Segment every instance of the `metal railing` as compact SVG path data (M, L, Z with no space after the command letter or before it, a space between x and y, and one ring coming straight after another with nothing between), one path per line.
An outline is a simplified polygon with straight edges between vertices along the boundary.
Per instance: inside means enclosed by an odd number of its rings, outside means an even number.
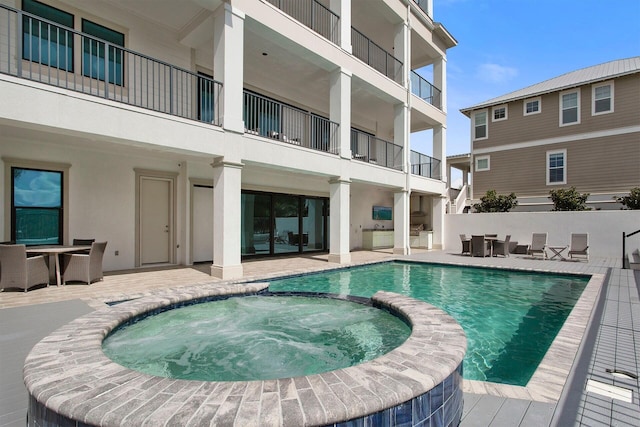
M247 134L251 134L281 141L287 143L330 153L335 154L339 153L338 130L338 124L324 118L290 106L251 92L244 91L244 111L243 116Z
M185 118L221 125L221 111L219 102L223 84L212 79L172 65L89 35L19 10L0 5L0 73L6 74L151 110Z
M353 159L383 166L397 170L403 170L403 147L388 141L383 140L372 135L351 128L351 150Z
M427 15L429 14L428 9L428 2L434 0L413 0L417 5L418 7L424 11Z
M441 170L441 161L430 156L411 150L410 155L411 173L415 175L441 180L442 179Z
M635 231L628 234L625 232L622 233L622 268L625 269L629 268L629 263L627 258L626 247L626 239L636 234L640 233L640 229Z
M316 0L266 0L270 3L282 11L337 45L340 45L340 17L329 9Z
M441 102L441 91L426 80L414 71L411 71L411 92L422 99L439 109L442 109Z
M386 76L392 79L398 83L402 84L403 63L371 40L352 26L351 37L352 35L352 54Z

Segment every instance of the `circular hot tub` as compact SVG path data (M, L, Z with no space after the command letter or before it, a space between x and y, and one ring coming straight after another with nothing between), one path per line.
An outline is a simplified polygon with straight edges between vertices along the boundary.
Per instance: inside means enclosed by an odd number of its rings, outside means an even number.
M428 419L440 425L458 425L462 412L462 361L466 348L466 340L460 326L444 312L424 302L388 292L378 292L370 299L370 305L405 322L411 329L410 336L397 347L383 350L373 358L355 362L346 366L309 374L278 375L274 378L237 381L185 379L154 375L125 367L109 359L103 351L103 341L110 333L126 324L133 324L143 317L207 301L258 295L266 291L268 284L243 284L222 287L218 285L197 286L170 291L96 311L71 322L44 339L33 348L25 361L24 376L30 400L27 425L156 425L163 422L169 425L291 425L334 425L361 420L367 425L421 425Z

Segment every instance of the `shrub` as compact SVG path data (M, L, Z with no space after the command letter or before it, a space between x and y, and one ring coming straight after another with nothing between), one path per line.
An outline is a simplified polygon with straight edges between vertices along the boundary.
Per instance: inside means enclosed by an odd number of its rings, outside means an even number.
M473 205L473 207L477 213L496 212L508 212L518 205L517 196L513 193L506 195L497 195L496 190L488 190L485 196L481 197L480 202Z
M550 197L554 204L553 211L578 211L591 210L591 208L586 207L586 201L590 194L588 193L581 194L576 191L575 187L571 187L570 189L558 189L550 191Z
M616 201L622 204L626 209L633 210L640 210L640 187L632 188L628 196L619 197L615 197Z

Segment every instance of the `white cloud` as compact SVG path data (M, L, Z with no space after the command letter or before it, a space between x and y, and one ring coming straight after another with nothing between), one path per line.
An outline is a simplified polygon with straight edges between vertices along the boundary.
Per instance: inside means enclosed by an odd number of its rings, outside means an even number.
M517 69L510 67L503 66L496 64L490 63L486 63L480 65L477 71L477 76L479 79L489 83L502 83L506 82L510 80L518 75Z

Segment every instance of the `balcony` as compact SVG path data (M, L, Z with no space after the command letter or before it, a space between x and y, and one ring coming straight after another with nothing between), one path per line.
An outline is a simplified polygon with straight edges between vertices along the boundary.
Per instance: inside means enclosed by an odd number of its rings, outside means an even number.
M402 85L403 63L390 54L353 27L351 32L352 38L352 49L353 55L383 74Z
M221 125L221 114L219 101L222 89L222 84L206 76L200 75L77 31L19 10L0 5L0 73L6 74L126 104L197 121Z
M266 0L270 3L287 14L335 44L340 45L340 17L316 0Z
M441 167L441 161L424 154L412 150L410 154L411 174L418 175L424 177L442 180Z
M441 101L441 91L426 80L414 71L411 71L411 92L415 95L437 108L442 110Z
M372 135L355 129L351 129L351 149L353 159L374 164L401 171L403 170L403 147L388 141L383 140Z
M338 124L327 119L305 111L248 91L244 91L244 112L243 117L247 134L265 137L294 145L334 154L339 154L339 145L337 133L338 129Z

